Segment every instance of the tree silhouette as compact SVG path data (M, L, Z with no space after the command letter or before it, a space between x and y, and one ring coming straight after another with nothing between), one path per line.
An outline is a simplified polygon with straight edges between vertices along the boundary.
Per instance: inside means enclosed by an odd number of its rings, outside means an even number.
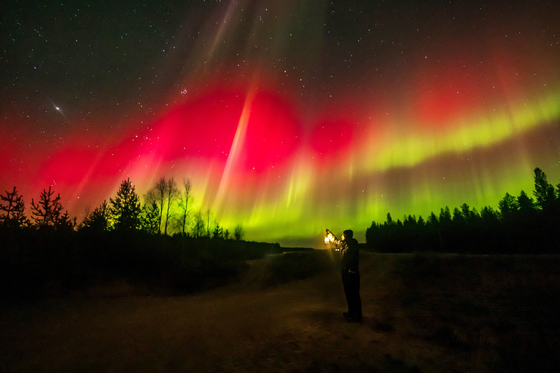
M212 235L212 238L215 239L223 239L224 237L224 232L222 227L215 221L214 228Z
M76 217L70 217L68 211L65 211L65 213L61 215L55 225L57 231L62 231L69 232L73 231L76 227L77 223L77 221Z
M519 204L517 198L513 196L508 193L506 193L503 199L498 203L499 211L500 216L502 220L509 220L513 216L519 211Z
M159 219L160 223L158 233L161 233L161 228L163 224L163 215L165 199L165 193L167 186L166 180L164 175L164 177L160 178L156 184L154 188L154 194L158 207L159 215Z
M445 209L443 208L440 209L439 221L442 226L449 226L452 221L452 218L450 210L448 206L446 206Z
M81 224L82 228L92 229L99 232L109 230L109 209L106 200L104 200L101 205L95 208L91 213L87 212L85 217Z
M464 218L466 223L471 225L472 226L476 225L478 218L480 217L476 208L471 209L469 205L467 203L463 203L461 206L461 214L462 214Z
M484 206L479 213L476 208L471 208L466 202L450 211L448 206L440 209L439 219L432 211L425 224L421 218L416 219L414 215L404 215L403 224L399 219L395 222L388 212L386 222L382 224L373 223L366 231L366 241L369 248L382 252L393 252L433 250L439 246L442 252L471 253L550 253L557 248L560 241L560 231L557 226L560 218L560 183L557 189L547 182L545 173L537 168L535 172L535 189L534 194L537 201L530 197L522 190L517 198L508 193L499 201L497 212L491 206Z
M485 224L495 224L499 223L499 216L498 214L492 207L488 206L484 206L481 210L480 216L484 223Z
M140 206L139 197L135 191L135 188L128 178L122 182L114 200L110 198L111 207L109 211L113 222L113 227L115 230L124 231L137 229L139 225Z
M555 206L556 212L559 216L560 214L560 182L556 187L556 198L554 208Z
M26 219L24 211L25 209L23 198L23 196L19 196L15 186L14 187L12 193L5 191L6 195L0 195L0 201L5 202L5 204L0 202L0 211L4 211L4 215L0 215L0 220L3 225L11 227L21 227L26 224Z
M391 225L395 223L394 222L392 218L390 213L387 213L387 222L386 220L387 225Z
M171 207L179 196L179 191L173 177L167 181L166 186L165 192L166 200L165 221L164 230L164 234L167 235L168 224L171 217L172 212Z
M206 220L207 218L206 225L206 235L209 239L211 236L211 230L210 223L211 213L210 209L208 209L206 215Z
M527 193L522 190L521 190L520 194L517 198L517 202L519 207L519 213L526 216L527 215L534 215L536 211L536 207L535 203L533 199L527 195Z
M205 225L205 221L202 213L200 209L194 216L194 223L192 227L192 231L193 237L198 238L203 237L205 233L206 228Z
M546 174L539 168L534 169L535 190L532 192L536 199L536 205L540 207L544 211L550 210L555 203L556 197L556 193L554 189L554 186L548 183Z
M441 227L440 222L434 212L432 211L429 216L427 222L426 227L429 231L428 236L431 243L428 243L428 247L435 248L437 245L441 251L444 251L443 239L441 233Z
M374 221L373 220L370 227L366 229L366 242L369 247L373 249L379 246L380 234L380 228L378 224Z
M464 215L463 214L459 208L455 207L453 211L452 220L453 223L456 227L464 225L465 221Z
M406 226L411 227L411 228L417 225L417 223L416 219L414 215L410 215L406 216L406 214L403 219L403 225Z
M172 217L173 211L172 206L179 197L180 195L177 185L173 178L166 180L165 176L160 178L153 189L152 189L155 200L158 207L160 226L160 233L163 229L163 234L167 235L169 222Z
M241 223L239 223L235 228L234 232L234 236L237 241L239 241L243 239L244 235L245 234Z
M159 208L157 204L152 202L151 204L144 204L141 209L140 217L139 222L140 229L150 234L154 234L155 235L160 233L159 224Z
M438 219L434 212L432 211L429 216L427 221L429 224L436 225L439 223Z
M144 197L145 202L141 209L140 218L140 229L150 234L160 234L160 220L161 214L159 209L157 196L155 194L154 190L149 190Z
M61 217L61 212L63 208L60 199L61 199L60 194L53 198L54 194L50 185L48 191L44 189L40 196L39 200L36 204L32 198L31 209L33 216L34 224L40 227L56 226Z
M179 217L176 219L178 227L184 237L188 232L188 227L190 223L190 210L192 209L191 204L193 200L191 189L191 185L190 180L183 180L183 193L178 196L179 204L178 202L178 207L180 211Z

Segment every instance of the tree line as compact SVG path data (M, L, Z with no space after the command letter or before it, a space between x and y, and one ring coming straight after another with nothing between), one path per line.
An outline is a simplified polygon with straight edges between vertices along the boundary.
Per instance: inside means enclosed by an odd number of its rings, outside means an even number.
M539 167L534 172L534 189L532 198L522 189L517 197L508 193L498 202L498 210L486 205L479 211L465 203L451 210L448 206L441 208L438 215L432 211L426 219L421 216L405 215L402 221L393 219L389 212L384 223L373 222L366 232L366 244L369 249L381 252L402 252L425 251L465 253L557 253L560 246L560 183L555 186L549 183L546 175ZM241 223L236 226L233 235L213 218L210 210L196 210L190 180L184 180L180 189L174 179L162 178L144 195L143 204L130 179L123 180L115 196L103 202L92 211L86 210L86 216L80 224L62 206L60 194L55 194L51 187L42 191L37 202L31 200L31 217L26 217L23 196L19 195L16 188L0 196L0 228L5 229L64 232L80 231L89 232L139 232L155 236L175 236L189 238L231 239L243 240L244 232Z
M164 175L144 196L143 204L130 179L123 180L115 196L104 201L92 211L86 210L85 218L78 225L76 217L70 217L68 211L63 211L60 194L56 195L51 186L42 191L37 202L31 200L31 217L26 216L23 196L19 195L16 187L0 196L0 225L9 229L48 229L59 232L64 232L85 230L101 232L110 231L140 231L154 235L178 235L184 237L243 240L244 231L241 223L237 224L232 234L218 223L209 209L204 212L200 209L195 210L194 199L190 180L184 180L180 189L174 178L166 179Z
M386 222L380 223L373 222L366 232L366 244L369 249L380 252L404 252L425 251L481 254L500 253L558 253L560 248L560 183L555 186L549 183L546 174L538 167L534 172L534 188L532 197L522 190L517 197L508 193L499 201L497 211L489 206L482 207L480 212L465 203L451 210L448 206L441 208L438 215L432 211L425 221L421 216L405 215L402 221L398 218L396 222L388 212Z
M75 290L82 291L98 284L109 283L115 279L123 279L131 284L184 293L216 286L233 281L246 270L245 260L262 258L266 255L283 252L279 244L245 241L242 224L238 224L232 235L219 224L210 210L203 211L195 204L190 182L185 180L180 189L174 180L162 177L141 199L130 179L123 180L114 196L91 211L86 210L85 218L79 223L63 207L60 194L56 194L51 187L43 190L37 201L32 198L30 208L26 212L24 200L15 187L0 196L0 298L13 300Z

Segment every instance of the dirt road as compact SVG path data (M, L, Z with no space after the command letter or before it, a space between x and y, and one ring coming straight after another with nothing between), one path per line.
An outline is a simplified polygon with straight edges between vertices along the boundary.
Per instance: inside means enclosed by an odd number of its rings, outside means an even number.
M0 318L0 372L16 372L182 372L359 372L480 371L489 367L488 355L475 349L432 342L419 336L416 327L391 296L402 284L391 276L392 259L387 257L381 261L377 255L363 255L361 265L364 324L347 323L341 315L346 308L339 272L334 267L312 278L263 289L251 280L199 294L186 296L97 296L90 294L69 298L51 299L32 306L22 305L5 310ZM418 311L422 313L430 312L429 307Z

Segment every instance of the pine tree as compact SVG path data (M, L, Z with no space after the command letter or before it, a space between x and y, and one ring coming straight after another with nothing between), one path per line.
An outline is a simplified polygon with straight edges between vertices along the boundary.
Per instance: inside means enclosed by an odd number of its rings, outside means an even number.
M53 198L54 194L50 185L48 192L44 189L40 196L38 203L36 204L32 198L31 208L35 225L39 226L39 227L56 226L60 219L63 207L60 201L61 199L60 194Z
M234 236L237 241L239 241L243 239L245 233L244 231L241 223L239 223L235 228L234 232Z
M378 241L379 238L380 226L374 221L373 220L370 227L366 229L366 243L369 247L373 249Z
M213 239L223 239L223 228L218 224L220 223L215 222L215 224L212 236Z
M71 218L67 210L65 213L60 216L60 217L55 224L56 231L60 231L71 232L75 230L77 224L77 220L76 217Z
M24 212L25 208L23 198L23 196L19 196L15 186L14 187L12 193L5 191L6 195L0 195L0 200L6 204L0 202L0 211L2 211L6 214L0 215L0 221L2 225L13 227L22 227L26 222L26 218Z
M521 190L520 194L517 198L517 202L519 207L519 213L526 215L531 215L535 213L536 211L536 207L533 199L528 196L527 193L522 190Z
M554 205L556 198L556 194L554 188L554 186L548 183L546 174L539 168L534 169L535 177L534 176L535 183L535 190L532 192L536 199L536 205L540 207L543 211L547 211Z
M453 214L452 221L455 226L461 226L465 223L465 219L460 209L456 207L455 207L453 211Z
M88 213L81 224L82 228L86 228L91 229L97 231L105 231L109 229L109 207L105 199L100 206L96 207L92 213Z
M114 230L124 231L133 230L138 228L139 224L140 206L139 197L129 179L122 182L114 200L110 198L110 214L112 221Z
M393 225L394 223L393 219L392 218L390 213L387 213L387 219L385 224L388 225Z
M432 211L429 216L427 222L432 225L437 225L439 222L437 217L433 211Z
M472 211L470 210L470 206L466 203L464 203L460 206L461 210L461 214L465 220L465 221L469 221L472 217Z
M519 204L517 198L513 196L508 193L506 193L503 199L498 203L499 213L502 220L507 220L511 218L519 209Z
M499 222L498 215L498 213L494 211L493 207L488 206L484 206L481 211L480 216L485 225L489 226L490 225L494 225Z
M159 207L155 201L151 201L151 202L144 204L141 210L140 219L140 229L150 234L160 234L160 218Z
M447 226L452 222L452 218L450 210L448 206L446 206L445 209L443 208L440 209L439 221L442 226Z
M410 215L406 216L406 214L403 219L403 225L406 226L413 227L417 225L417 223L416 219L414 215Z

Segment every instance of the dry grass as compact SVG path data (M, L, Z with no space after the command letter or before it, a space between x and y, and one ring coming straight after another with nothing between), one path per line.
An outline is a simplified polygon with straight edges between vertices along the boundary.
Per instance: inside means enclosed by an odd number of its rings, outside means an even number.
M558 366L559 331L560 257L424 255L363 254L361 263L364 324L347 324L341 316L346 307L336 263L322 253L310 253L286 258L270 258L251 262L245 277L238 283L203 293L187 296L138 295L138 290L123 282L66 297L4 308L0 316L0 372L97 372L101 371L124 372L184 371L231 372L259 371L266 372L493 372L556 371ZM310 261L315 258L323 265L314 268ZM310 267L310 273L304 272L303 267Z

